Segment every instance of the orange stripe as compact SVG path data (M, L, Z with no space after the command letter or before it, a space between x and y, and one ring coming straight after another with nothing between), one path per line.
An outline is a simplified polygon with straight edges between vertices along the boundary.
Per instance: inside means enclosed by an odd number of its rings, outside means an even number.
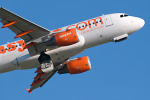
M17 21L13 21L3 25L2 28L5 28L10 26L14 24L20 20L15 20Z
M47 73L42 72L44 73L41 73L35 76L34 79L38 78L46 74Z
M34 72L36 73L41 71L41 68L39 68Z
M34 82L29 86L31 86L35 85L45 80L46 78L39 80Z
M56 32L62 30L62 28L54 30L51 32Z
M31 30L17 34L18 35L13 38L18 38L27 34L36 30L34 29L32 30Z

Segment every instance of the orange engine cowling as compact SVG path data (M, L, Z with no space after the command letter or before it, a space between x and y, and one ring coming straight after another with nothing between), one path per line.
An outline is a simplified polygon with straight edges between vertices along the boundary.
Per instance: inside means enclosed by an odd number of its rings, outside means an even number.
M56 46L54 45L61 46L66 46L74 44L78 42L79 42L78 36L75 27L74 29L70 29L63 32L58 33L53 36L49 39L44 42L47 46Z
M81 73L87 71L91 69L91 64L89 59L90 58L86 56L84 57L78 58L74 60L69 61L66 63L65 64L62 69L61 69L57 72L60 74L70 73L71 74L76 74Z

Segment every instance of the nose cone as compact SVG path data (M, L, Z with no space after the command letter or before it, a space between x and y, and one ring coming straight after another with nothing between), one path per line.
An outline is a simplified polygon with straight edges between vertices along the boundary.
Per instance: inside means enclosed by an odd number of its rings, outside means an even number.
M139 30L140 29L144 26L145 22L143 19L136 17L135 16L131 22L134 27L133 30L134 28L134 32Z
M142 28L144 26L145 22L143 19L139 18L137 18L138 24L137 22L137 26L138 30Z
M130 21L127 27L128 27L127 31L128 30L130 31L127 33L131 34L137 31L143 27L145 23L146 22L142 19L137 17L129 17Z

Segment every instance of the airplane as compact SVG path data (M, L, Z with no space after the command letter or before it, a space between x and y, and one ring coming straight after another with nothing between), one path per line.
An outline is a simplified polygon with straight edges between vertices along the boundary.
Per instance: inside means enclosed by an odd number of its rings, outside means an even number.
M21 17L13 13L2 7L0 7L0 20L3 25L2 28L8 28L17 35L13 39L19 38L23 39L18 41L17 41L0 46L0 73L3 73L15 70L22 70L36 68L38 69L34 72L37 73L34 79L30 89L27 89L29 94L35 89L44 85L56 72L60 74L64 74L68 73L73 74L77 74L85 72L91 69L91 63L89 57L87 56L71 59L70 58L80 53L89 48L110 42L119 42L128 39L129 35L137 31L143 27L145 23L143 19L136 17L130 16L124 13L116 13L104 15L74 24L53 30L51 31L40 26Z

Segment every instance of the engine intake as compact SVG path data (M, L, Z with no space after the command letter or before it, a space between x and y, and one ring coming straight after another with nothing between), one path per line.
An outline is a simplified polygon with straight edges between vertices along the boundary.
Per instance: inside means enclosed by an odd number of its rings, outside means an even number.
M77 74L85 72L91 69L91 64L89 59L90 58L86 56L84 57L78 58L74 60L69 61L66 63L65 64L62 69L61 69L57 72L60 74L70 73L71 74Z
M49 39L44 42L47 46L56 46L54 45L61 46L66 46L74 44L78 42L79 42L78 36L75 27L74 29L70 29L63 32L58 33L53 36Z

